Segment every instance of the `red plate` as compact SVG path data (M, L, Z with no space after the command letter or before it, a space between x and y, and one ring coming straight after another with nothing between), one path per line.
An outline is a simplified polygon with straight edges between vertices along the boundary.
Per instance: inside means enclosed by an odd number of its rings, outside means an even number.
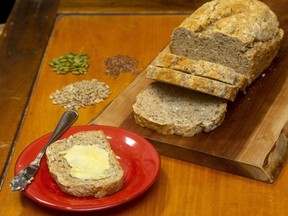
M83 197L85 198L74 197L62 192L50 174L48 169L45 156L42 159L39 170L31 184L27 186L24 192L27 196L38 203L51 208L67 211L92 211L110 208L123 204L137 197L147 190L155 181L158 176L160 168L160 160L159 155L153 146L145 139L131 132L118 128L107 126L86 125L88 126L78 126L72 127L65 132L60 139L62 138L66 138L75 133L80 131L99 130L103 130L107 136L112 148L125 172L124 179L124 187L118 192L103 198ZM48 134L31 143L22 153L17 160L15 167L15 174L18 173L32 161L41 150L52 134Z

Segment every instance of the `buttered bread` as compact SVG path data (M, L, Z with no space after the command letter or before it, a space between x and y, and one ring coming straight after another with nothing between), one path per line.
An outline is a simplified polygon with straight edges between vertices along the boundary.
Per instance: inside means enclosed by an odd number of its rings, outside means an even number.
M123 187L124 172L109 144L103 131L99 130L99 131L94 130L92 131L80 132L76 133L65 139L58 140L49 146L46 151L47 164L50 172L54 179L61 189L64 192L71 195L80 197L84 196L103 197L118 191Z

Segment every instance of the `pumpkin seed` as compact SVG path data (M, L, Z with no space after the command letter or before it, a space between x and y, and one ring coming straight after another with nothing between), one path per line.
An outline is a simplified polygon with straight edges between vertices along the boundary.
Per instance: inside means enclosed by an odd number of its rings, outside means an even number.
M54 59L47 64L54 69L51 69L58 74L64 74L70 72L74 74L86 74L89 66L89 56L86 54L79 54L72 52L71 52Z

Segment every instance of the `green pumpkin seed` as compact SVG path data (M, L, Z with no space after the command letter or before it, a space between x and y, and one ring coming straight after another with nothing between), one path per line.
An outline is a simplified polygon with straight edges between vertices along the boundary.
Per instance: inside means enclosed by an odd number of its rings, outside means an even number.
M71 52L56 58L55 58L47 64L54 69L51 69L58 74L64 74L70 72L73 74L86 74L87 70L89 66L89 56L86 54L79 54Z

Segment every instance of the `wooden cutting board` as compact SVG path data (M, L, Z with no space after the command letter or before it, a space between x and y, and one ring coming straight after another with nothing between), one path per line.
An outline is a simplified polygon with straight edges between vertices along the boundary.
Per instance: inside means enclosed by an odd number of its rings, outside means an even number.
M220 127L209 133L202 133L190 138L185 138L174 135L162 135L139 126L135 123L132 111L132 105L135 101L135 96L151 82L144 75L145 71L138 76L98 117L90 123L95 124L109 125L123 128L138 134L148 139L156 147L160 154L180 159L224 171L236 174L258 180L271 183L276 179L287 159L288 145L287 146L288 126L288 72L285 67L280 65L286 63L282 60L282 51L280 57L276 59L271 67L265 72L265 76L261 77L252 84L247 90L246 94L238 95L235 101L228 104L228 108L225 120Z
M146 138L154 145L161 155L167 156L187 161L208 167L265 182L271 183L275 181L286 161L288 156L288 78L288 58L287 54L288 46L287 36L285 35L278 55L269 68L247 89L246 94L239 94L234 102L228 102L228 108L225 120L218 128L209 133L202 133L190 138L185 138L174 135L161 135L151 130L140 127L135 123L132 110L132 106L135 101L136 95L148 85L151 81L145 78L145 70L117 97L110 104L104 111L91 121L91 124L96 124L109 125L123 128L138 134ZM283 14L277 14L282 20L282 27L284 31L288 29L288 24Z
M135 123L132 111L132 105L135 101L135 96L151 82L144 75L145 71L138 76L98 117L91 122L91 124L98 124L109 125L123 128L138 134L148 139L156 147L160 154L168 156L239 175L258 180L271 183L276 179L287 159L288 145L287 146L288 128L288 79L288 72L285 67L280 65L286 63L282 60L282 53L280 53L280 57L276 59L271 67L265 72L265 76L261 77L252 84L247 90L246 94L238 95L235 101L228 104L228 108L225 120L220 127L209 133L202 133L190 138L185 138L174 135L162 135L139 126Z

